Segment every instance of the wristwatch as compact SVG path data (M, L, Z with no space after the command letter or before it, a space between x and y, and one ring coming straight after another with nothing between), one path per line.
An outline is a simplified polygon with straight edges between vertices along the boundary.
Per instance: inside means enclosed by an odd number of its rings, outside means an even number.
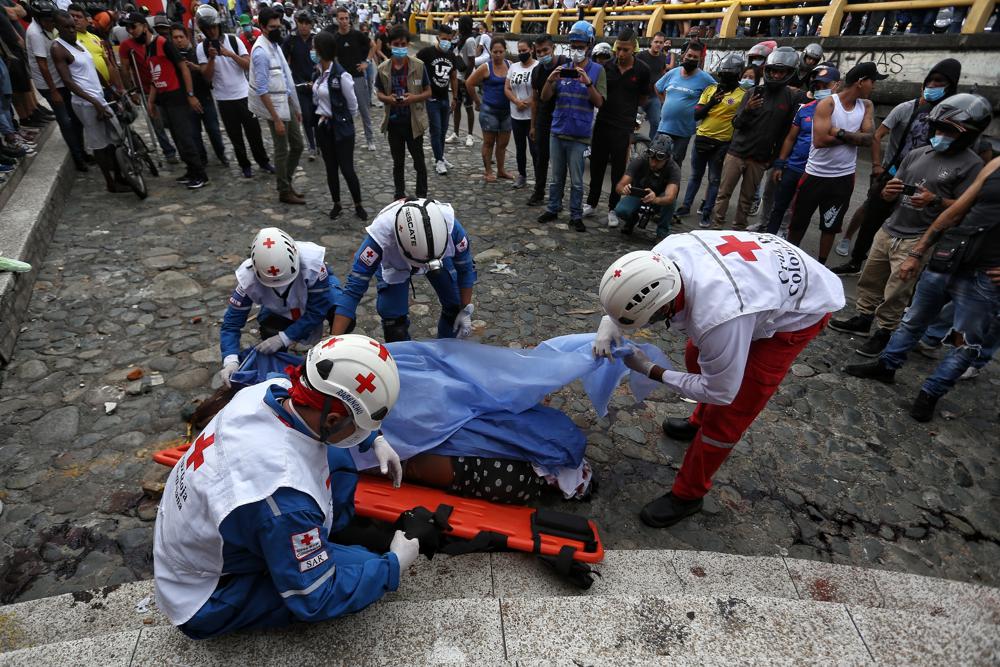
M195 96L194 92L189 92L191 91L187 92L187 96L189 97L193 97Z
M842 128L837 131L836 135L835 135L837 139L843 142L846 135L846 130Z

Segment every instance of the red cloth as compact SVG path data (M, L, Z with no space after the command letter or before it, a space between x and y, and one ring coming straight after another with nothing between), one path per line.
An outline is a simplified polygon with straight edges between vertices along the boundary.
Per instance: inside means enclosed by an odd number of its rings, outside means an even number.
M322 411L328 396L309 387L302 381L302 367L289 365L285 371L292 383L289 389L289 395L294 404L310 407ZM347 415L347 409L339 399L334 399L330 413L342 416Z
M830 318L829 314L812 326L793 332L779 332L772 337L752 342L741 386L733 402L728 405L714 405L699 403L689 421L700 427L685 456L672 488L672 494L683 499L702 498L712 488L712 478L732 450L775 392L799 353L821 332ZM685 361L688 372L699 373L698 350L689 338L685 352Z

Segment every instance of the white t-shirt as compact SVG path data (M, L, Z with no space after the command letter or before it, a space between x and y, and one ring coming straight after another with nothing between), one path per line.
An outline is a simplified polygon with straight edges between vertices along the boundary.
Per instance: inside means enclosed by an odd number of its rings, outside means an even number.
M531 65L527 66L518 61L509 66L507 77L510 82L511 91L518 99L531 101L532 97L531 74L533 69L538 65L538 61L532 61ZM515 103L511 102L510 106L511 118L521 120L530 120L531 116L531 111L530 107L520 111Z
M43 78L36 58L44 58L48 60L48 69L53 80L54 85L58 88L62 87L63 83L55 67L52 62L50 53L53 36L46 35L37 21L33 21L28 27L25 34L26 46L29 53L28 64L33 82L37 90L47 90L48 86Z
M358 10L358 23L367 23L369 16L369 10L366 8L362 8Z
M237 100L247 98L249 93L248 83L245 70L231 58L219 54L215 59L214 73L212 81L213 89L213 95L216 100L223 101ZM221 40L224 48L231 49L235 40L237 55L244 56L249 55L242 40L238 39L231 40L228 35L223 35ZM197 59L199 64L207 64L208 58L205 49L206 42L202 42L197 47Z

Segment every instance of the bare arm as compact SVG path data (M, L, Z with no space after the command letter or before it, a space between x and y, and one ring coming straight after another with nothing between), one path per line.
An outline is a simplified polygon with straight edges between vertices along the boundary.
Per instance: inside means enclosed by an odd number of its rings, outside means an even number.
M779 160L783 162L787 160L793 149L800 131L800 127L793 124L786 136L779 154Z
M484 64L476 68L474 72L466 79L466 89L470 97L478 107L481 103L476 86L488 75L488 66Z
M877 175L883 171L882 162L882 154L881 141L889 134L890 129L881 123L875 131L871 147L872 170Z
M835 136L836 131L832 124L833 101L830 97L818 103L813 119L812 136L812 144L817 148L822 148L843 145Z
M868 100L862 100L865 108L865 114L860 128L858 132L845 132L843 138L843 142L851 145L860 146L871 146L873 143L873 104Z

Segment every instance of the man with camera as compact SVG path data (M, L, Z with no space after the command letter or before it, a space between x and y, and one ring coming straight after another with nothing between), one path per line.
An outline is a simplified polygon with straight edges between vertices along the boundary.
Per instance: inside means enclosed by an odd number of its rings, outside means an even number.
M651 143L644 157L633 159L629 164L624 175L616 186L616 192L622 197L613 211L623 223L622 234L630 235L635 226L641 205L651 206L658 215L658 229L669 229L672 206L678 194L681 175L680 169L672 158L672 141L668 134L660 134Z
M932 223L970 187L983 167L982 160L971 148L992 117L988 105L984 107L979 96L960 93L935 106L928 117L932 145L910 150L895 176L882 189L882 200L894 203L895 209L876 234L858 284L857 315L849 319L831 321L830 327L840 332L866 336L874 319L879 328L857 352L863 356L877 357L884 349L911 299L919 273L918 269L900 275L899 267L911 257L923 263L926 253L913 250Z

